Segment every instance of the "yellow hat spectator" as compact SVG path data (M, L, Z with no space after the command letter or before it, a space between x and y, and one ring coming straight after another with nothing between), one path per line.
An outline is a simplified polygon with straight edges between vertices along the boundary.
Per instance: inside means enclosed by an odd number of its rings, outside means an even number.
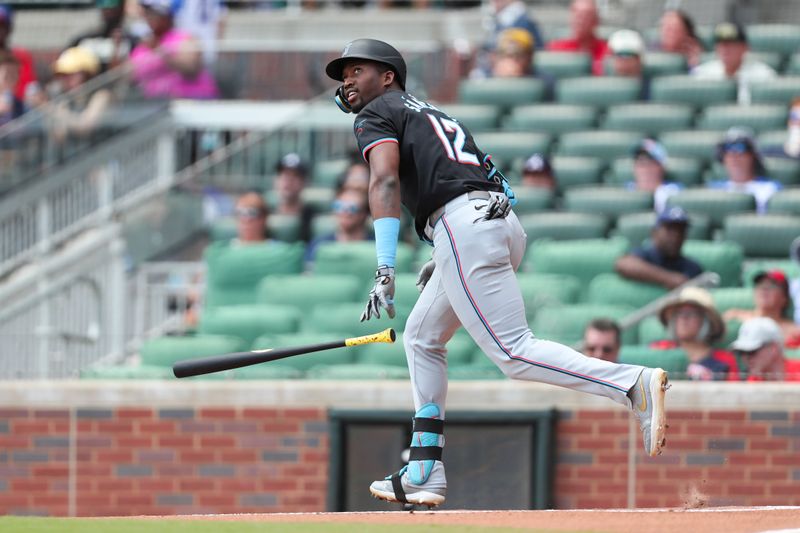
M54 64L54 70L56 74L63 74L65 75L83 72L93 76L99 72L101 66L98 57L91 51L85 48L77 47L73 47L63 51Z
M501 53L511 54L522 53L527 54L532 52L535 45L535 41L533 35L526 30L518 28L509 28L499 34L497 42L497 51Z

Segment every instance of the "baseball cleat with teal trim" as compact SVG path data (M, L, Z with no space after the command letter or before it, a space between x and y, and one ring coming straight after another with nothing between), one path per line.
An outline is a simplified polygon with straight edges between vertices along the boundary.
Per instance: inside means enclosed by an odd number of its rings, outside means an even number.
M408 503L433 507L440 506L446 499L446 478L443 462L436 461L424 484L417 485L408 480L407 467L403 467L400 471L387 477L383 480L373 482L369 489L372 495L379 499L391 502Z
M628 394L631 401L632 409L639 422L643 437L645 451L649 456L654 457L661 454L666 444L666 427L665 396L666 390L670 387L667 372L659 368L653 369L645 368Z

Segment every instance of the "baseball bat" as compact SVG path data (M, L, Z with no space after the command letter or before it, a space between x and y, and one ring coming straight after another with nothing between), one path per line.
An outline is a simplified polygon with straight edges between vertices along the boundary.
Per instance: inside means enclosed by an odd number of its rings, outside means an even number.
M389 328L379 333L324 343L295 347L276 349L263 349L244 352L238 352L180 361L173 365L173 372L176 378L182 378L206 374L248 366L277 360L303 354L349 346L354 346L372 343L393 343L396 339L396 334L393 328Z

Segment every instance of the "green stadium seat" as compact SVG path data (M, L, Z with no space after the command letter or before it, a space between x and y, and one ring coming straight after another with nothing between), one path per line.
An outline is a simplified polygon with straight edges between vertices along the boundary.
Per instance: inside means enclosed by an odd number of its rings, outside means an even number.
M603 168L605 164L603 160L599 158L568 156L556 156L552 158L551 163L559 189L563 191L575 186L596 184L600 183Z
M790 279L800 278L800 264L790 259L763 259L759 260L749 260L744 264L742 278L744 286L751 287L754 285L754 276L761 271L766 271L775 269L782 270Z
M536 104L513 108L504 123L504 130L541 132L551 134L559 134L567 132L593 129L596 124L596 110L590 106L567 104Z
M194 335L192 336L163 336L145 341L139 351L142 364L155 367L170 367L178 361L247 350L248 345L240 338L229 335Z
M782 150L787 138L787 130L784 126L782 129L764 132L757 136L757 143L760 149L763 150L769 148L778 149Z
M520 216L549 210L552 206L554 198L554 192L545 188L535 187L528 187L519 185L515 185L513 189L517 202L513 208L514 212Z
M265 363L263 364L253 365L232 370L232 377L237 380L272 380L299 379L303 377L303 372L295 368L277 363Z
M688 69L686 58L681 54L673 53L648 51L643 58L644 75L651 78L668 75L681 75L686 73Z
M684 351L680 349L658 350L645 345L626 346L621 347L619 363L638 365L649 367L659 367L667 371L672 379L681 379L685 376L688 365L688 359Z
M796 76L800 75L800 52L793 54L790 58L785 70L785 74L789 75Z
M610 318L618 321L634 310L632 307L620 305L577 304L559 307L553 307L546 312L541 312L537 314L531 326L534 335L538 338L559 342L569 345L575 345L582 341L584 329L591 320L600 317ZM630 329L622 333L623 344L635 343L637 339L637 331Z
M611 130L625 130L634 131L645 135L656 136L665 131L688 129L692 126L694 111L691 106L674 104L643 103L610 106L600 127Z
M800 217L788 215L733 215L726 218L724 224L724 238L739 243L742 247L746 257L764 257L783 258L788 255L792 241L800 235Z
M504 375L500 369L494 364L475 364L455 367L448 367L448 378L451 380L465 381L470 380L491 380L504 379Z
M462 80L459 85L459 93L458 102L464 104L477 104L501 106L506 108L538 102L542 101L545 95L545 85L542 80L534 78L488 78L490 79Z
M668 331L661 323L658 316L648 316L641 321L637 327L638 337L638 341L643 345L647 345L660 340L669 339L670 335Z
M233 217L222 217L212 222L209 228L209 236L212 242L221 242L228 241L237 237L237 220Z
M640 99L641 85L639 80L630 78L611 76L589 76L563 79L559 81L556 90L556 100L561 103L567 104L590 105L600 107L607 107L611 105L636 101Z
M666 175L667 179L687 186L691 186L700 184L702 180L703 170L704 166L702 160L693 158L669 157L667 161ZM604 183L611 185L623 185L634 181L633 166L633 159L629 158L621 158L614 161L610 171L606 176Z
M737 87L735 82L730 80L710 80L700 79L687 75L677 75L675 76L664 76L653 79L651 85L651 100L655 102L663 102L681 104L687 104L697 107L702 107L713 104L725 102L735 102L737 97Z
M361 336L376 333L390 327L401 331L404 327L411 309L404 306L396 305L396 315L394 319L390 319L383 309L379 319L374 318L361 323L359 319L366 305L366 298L363 303L324 304L315 307L309 316L305 317L302 325L303 331L310 332L346 334L344 336Z
M236 246L226 242L214 242L204 250L204 258L207 265L207 288L205 298L205 308L209 309L224 305L254 303L256 298L255 288L262 278L270 275L291 274L299 274L303 268L304 245L300 243L291 243L269 242L262 245Z
M314 274L352 274L368 280L374 278L376 266L375 261L375 244L371 241L340 243L338 242L324 243L319 246L312 269ZM414 253L410 245L404 243L400 243L397 250L396 271L402 273L411 271Z
M741 279L742 266L744 254L742 248L738 243L727 241L708 241L686 240L682 250L682 254L695 260L707 271L716 272L720 277L720 286L725 287L738 286Z
M243 304L239 305L222 306L205 310L200 317L198 331L203 334L216 334L231 335L241 338L249 345L258 337L265 334L289 333L298 331L302 315L298 309L293 306L257 304Z
M490 131L497 128L501 112L500 108L494 105L449 104L444 104L439 107L446 113L466 126L469 131L473 133L480 131Z
M323 303L352 302L360 301L361 297L365 295L363 291L364 280L355 275L345 274L336 274L324 275L313 275L273 276L262 279L257 288L257 302L265 304L291 305L305 312L310 311L315 305Z
M316 214L312 220L311 225L311 233L312 239L315 238L331 234L336 232L338 224L335 214L327 213L329 214Z
M523 273L518 273L517 278L525 304L526 314L529 319L533 318L539 310L545 310L554 305L572 304L577 302L579 298L581 287L579 280L575 277L563 274Z
M317 162L314 166L313 171L313 177L312 181L314 185L321 186L333 187L338 179L347 169L350 164L350 159L344 158Z
M773 52L785 55L791 54L800 49L800 25L794 24L750 24L747 28L747 32L748 44L752 50L762 52Z
M605 236L609 223L606 217L594 214L555 212L545 212L520 216L520 222L527 235L529 246L534 242L540 239L564 240L587 239L599 239Z
M264 364L263 366L274 366L293 369L297 371L304 372L317 365L350 364L355 362L357 351L360 347L343 347L334 349L320 351L289 357ZM253 342L251 349L286 348L325 343L342 340L350 335L339 332L325 332L301 331L289 334L270 334L261 336Z
M708 215L714 227L721 227L726 216L733 214L753 212L755 208L754 197L748 194L714 189L686 189L668 198L667 206L682 206L690 215L699 214Z
M610 219L615 219L621 214L637 212L653 208L653 195L649 192L613 187L581 187L567 190L564 196L564 208L568 211L603 215Z
M681 131L665 132L658 137L671 157L687 157L699 159L706 161L711 160L715 155L717 144L722 140L723 132L719 131L683 130Z
M583 289L587 288L591 280L597 275L602 273L613 272L615 261L628 250L629 245L627 239L616 237L607 239L591 239L567 241L541 241L529 249L527 256L527 270L537 273L546 273L565 274L575 276L580 282Z
M782 54L773 52L759 52L750 50L745 54L745 61L750 61L763 63L770 67L777 72L781 72L784 62L784 58ZM712 51L702 54L700 59L701 63L717 59L716 53Z
M447 344L447 359L449 368L453 368L461 366L466 366L472 363L474 359L474 355L476 351L480 351L473 340L466 331L462 329L454 335L452 339Z
M369 365L373 364L395 366L406 368L407 364L406 356L402 338L402 333L398 333L396 341L392 344L378 343L356 347L356 357L355 362L359 364L365 364Z
M329 186L310 186L304 188L301 194L302 201L307 205L311 206L317 213L329 212L335 199L335 190Z
M663 287L653 284L636 282L622 277L615 273L607 273L596 276L590 283L588 290L588 302L596 304L623 305L640 308L665 295L667 291Z
M409 379L409 373L407 368L389 365L345 364L338 365L322 365L311 368L306 374L306 379L319 380L405 380Z
M714 288L710 290L714 300L715 308L722 314L728 310L736 308L743 309L754 309L753 292L752 287L723 287L721 288Z
M770 199L768 205L768 213L773 214L800 215L800 189L791 189L789 190L782 190L775 193Z
M766 175L771 179L779 182L785 186L791 186L800 185L800 160L781 157L764 157L762 159L766 168Z
M635 146L641 139L641 135L635 132L594 130L596 131L572 132L561 135L558 145L557 156L577 156L598 158L608 163L619 157L629 156Z
M653 210L645 212L623 214L617 219L616 226L612 233L614 235L626 238L631 244L634 247L640 246L645 240L649 239L656 220L656 214ZM686 238L698 240L708 240L711 236L709 217L698 214L694 214L691 218L691 222Z
M736 126L744 126L749 127L758 132L776 129L785 126L787 118L787 105L756 104L745 106L731 104L729 105L717 105L706 107L701 113L697 123L697 128L709 130L721 130Z
M288 242L297 242L300 236L301 222L299 217L292 215L274 214L270 214L267 220L267 235L271 238L279 241Z
M536 72L542 74L549 75L557 79L586 76L591 75L592 69L592 58L587 54L537 50L534 56L534 67Z
M752 84L750 88L751 92L751 99L754 104L776 104L786 106L791 102L793 98L800 96L800 76L787 76Z
M548 134L529 132L485 132L474 135L478 147L486 154L490 154L498 166L503 166L518 158L526 158L534 153L547 153L552 139Z

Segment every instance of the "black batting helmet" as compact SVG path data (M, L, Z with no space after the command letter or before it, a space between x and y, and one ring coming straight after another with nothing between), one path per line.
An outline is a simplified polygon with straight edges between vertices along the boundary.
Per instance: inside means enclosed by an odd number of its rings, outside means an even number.
M405 62L400 53L392 46L382 41L373 39L357 39L347 44L342 52L341 57L333 60L326 66L326 72L329 77L338 81L343 81L342 73L345 62L352 59L364 59L378 62L388 65L394 72L401 87L404 91L407 71Z

